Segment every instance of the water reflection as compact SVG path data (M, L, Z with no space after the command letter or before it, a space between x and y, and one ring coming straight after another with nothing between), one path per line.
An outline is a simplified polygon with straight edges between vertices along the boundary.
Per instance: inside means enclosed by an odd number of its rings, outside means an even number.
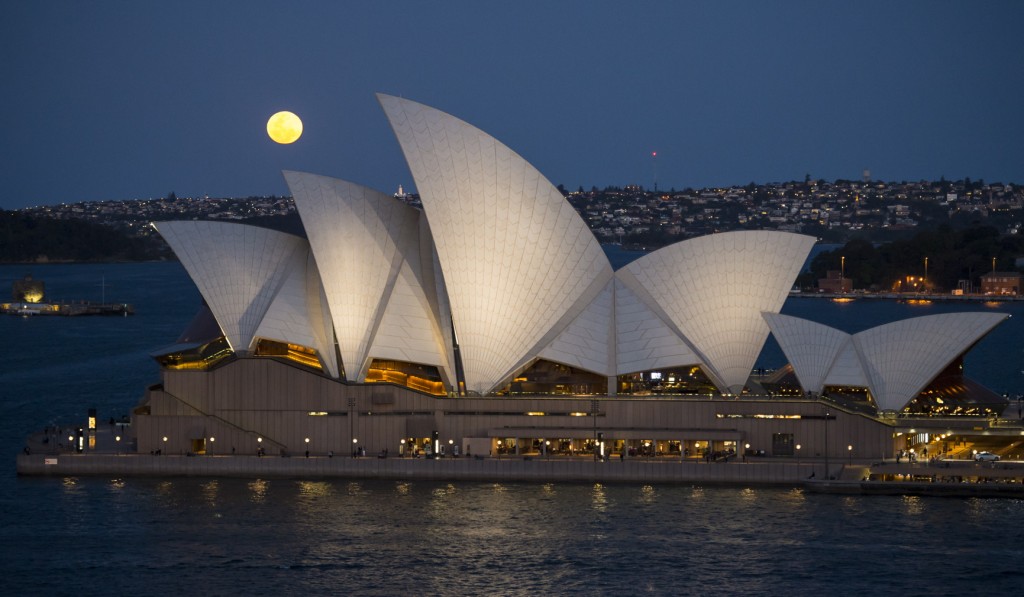
M909 516L921 516L924 512L924 502L920 496L902 496L901 500L903 508L903 514Z
M605 488L602 484L596 483L593 487L591 494L591 502L593 510L603 513L607 511L608 505L608 500L606 495Z
M656 500L656 495L654 487L650 485L645 485L641 487L640 494L640 502L648 505L654 504Z
M258 479L248 483L248 488L250 492L250 502L261 504L265 501L268 489L268 483L264 480Z
M200 490L206 504L211 507L216 507L219 487L219 482L215 479L200 484Z

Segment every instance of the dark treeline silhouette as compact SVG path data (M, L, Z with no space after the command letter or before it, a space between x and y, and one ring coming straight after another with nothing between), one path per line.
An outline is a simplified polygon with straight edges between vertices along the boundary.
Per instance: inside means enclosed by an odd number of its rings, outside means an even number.
M812 287L817 279L824 278L828 270L839 271L843 268L846 276L852 280L854 289L880 290L908 290L898 285L902 281L905 285L908 275L920 279L927 273L927 291L945 292L957 288L961 280L969 280L971 285L977 286L981 276L992 271L994 258L996 271L1018 271L1014 261L1024 254L1024 237L1017 235L1003 235L994 227L980 226L957 230L948 225L942 225L934 229L922 231L908 239L879 244L862 239L853 239L837 250L821 253L812 261L810 274L803 274L799 282L802 287ZM925 257L928 261L925 272Z
M152 238L132 236L106 225L80 220L60 220L33 217L10 211L0 211L0 262L13 263L56 261L94 262L105 261L137 261L169 258L169 252L163 242Z

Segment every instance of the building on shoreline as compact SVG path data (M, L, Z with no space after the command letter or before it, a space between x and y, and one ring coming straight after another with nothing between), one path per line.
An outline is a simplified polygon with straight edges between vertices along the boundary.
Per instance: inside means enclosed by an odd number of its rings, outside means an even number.
M958 314L850 335L778 314L815 238L786 232L741 230L680 241L614 271L596 239L562 194L522 157L485 133L452 116L412 101L381 95L381 103L416 179L422 210L361 185L317 175L285 171L306 237L234 223L194 221L156 223L199 289L206 304L177 343L153 354L162 367L162 382L150 387L132 415L133 450L139 454L362 455L510 457L723 459L751 457L822 458L828 460L891 458L896 451L943 440L942 453L964 450L966 430L993 429L1007 401L965 380L960 366L963 353L1002 320L997 315ZM750 375L768 334L775 333L793 364L771 376Z

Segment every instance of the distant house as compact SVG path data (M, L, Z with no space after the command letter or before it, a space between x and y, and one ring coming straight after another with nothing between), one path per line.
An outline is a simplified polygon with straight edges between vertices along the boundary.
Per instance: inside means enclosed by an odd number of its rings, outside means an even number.
M835 293L848 293L852 291L852 279L843 277L841 271L833 270L828 270L825 278L818 279L818 287L822 292Z
M1021 283L1022 275L1017 272L998 272L994 271L981 276L981 292L986 295L1018 295L1021 291Z

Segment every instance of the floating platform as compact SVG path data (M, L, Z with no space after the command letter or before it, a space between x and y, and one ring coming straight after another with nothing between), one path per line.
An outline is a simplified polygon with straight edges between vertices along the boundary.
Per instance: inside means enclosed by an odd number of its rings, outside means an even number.
M22 302L0 303L0 314L4 314L27 317L32 316L67 316L112 315L123 316L134 315L134 308L132 304L124 303L94 303L83 301L81 302L59 303L34 303Z

